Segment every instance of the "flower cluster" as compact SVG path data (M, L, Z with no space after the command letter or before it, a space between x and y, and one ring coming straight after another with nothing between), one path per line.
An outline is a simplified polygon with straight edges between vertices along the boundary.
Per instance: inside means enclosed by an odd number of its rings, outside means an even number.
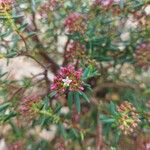
M113 2L113 0L96 0L95 3L96 4L104 6L108 6L112 4Z
M78 59L82 60L85 64L86 65L91 65L96 66L96 61L93 59L89 57L91 56L87 55L86 50L86 49L85 45L82 44L76 41L71 41L68 45L66 50L65 51L65 56L64 56L67 61L69 61L73 62L74 59Z
M95 5L100 5L104 7L110 6L114 3L119 3L121 1L119 0L95 0L95 4L94 2Z
M74 67L75 66L70 65L66 67L62 67L58 73L58 74L54 79L54 81L52 85L51 86L51 90L53 91L57 91L57 93L62 94L67 90L72 91L82 91L84 89L82 85L82 78L81 80L82 73L82 69L80 69L76 71Z
M53 11L55 8L57 4L57 0L49 0L46 4L45 2L43 6L42 4L42 7L43 11Z
M50 4L49 2L50 6L50 9L53 10L55 9L57 4L57 0L50 0Z
M118 119L119 129L126 135L132 133L138 126L139 122L140 122L138 113L136 112L136 108L130 103L126 101L124 101L117 109L120 115L120 118Z
M9 11L11 9L12 3L15 1L13 0L0 0L0 12L7 11Z
M150 43L143 43L139 45L136 51L135 56L136 63L138 66L146 68L150 66Z
M26 116L33 116L34 112L34 110L32 108L34 104L38 103L41 99L42 98L36 95L31 95L29 96L28 96L22 99L19 105L19 113L20 111L21 115Z
M71 59L79 57L83 54L85 50L85 46L81 44L80 43L75 41L71 41L68 46L65 52L66 53L65 56L66 59Z
M76 13L72 13L65 19L65 23L64 24L68 32L71 33L78 32L82 34L85 33L86 29L86 17L82 14L75 12Z
M47 18L48 11L49 12L54 11L56 9L58 2L57 0L48 0L50 1L46 2L42 5L41 6L39 11L41 16L43 17L41 18Z
M25 149L25 143L26 145L25 140L18 140L16 141L9 146L9 149L12 150L16 150Z

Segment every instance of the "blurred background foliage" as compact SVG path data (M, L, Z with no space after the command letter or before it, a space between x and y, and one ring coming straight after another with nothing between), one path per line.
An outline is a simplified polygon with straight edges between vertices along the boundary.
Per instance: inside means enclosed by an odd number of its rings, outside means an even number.
M24 0L6 1L2 0L0 3L0 135L1 139L0 144L0 149L19 150L47 150L51 149L62 150L128 150L150 150L150 43L150 0L97 0L93 1L89 0L43 0ZM70 91L65 87L67 90L61 96L57 96L57 91L49 90L61 67L65 67L71 64L77 70L82 68L82 75L81 79L84 90L78 91Z

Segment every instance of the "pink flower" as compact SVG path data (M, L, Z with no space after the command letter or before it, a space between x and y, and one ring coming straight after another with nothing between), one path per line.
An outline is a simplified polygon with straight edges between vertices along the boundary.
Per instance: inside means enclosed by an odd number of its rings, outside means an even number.
M51 87L51 90L55 90L57 88L57 84L53 84Z
M58 74L54 79L54 81L50 88L52 91L56 91L61 94L63 94L66 90L75 91L80 91L84 90L83 86L82 85L82 79L81 81L82 73L82 69L76 70L75 70L74 66L70 65L66 67L62 67L58 73Z
M29 116L27 115L31 116L31 114L33 114L32 106L36 103L38 103L41 99L42 98L37 95L33 94L34 95L30 95L26 97L25 97L20 101L19 106L19 110L18 111L24 116Z
M64 82L64 86L69 86L72 81L71 78L70 80L68 76L64 79L61 80Z
M120 0L95 0L94 4L96 5L100 5L104 7L106 7L111 6L111 5L116 3L117 4L121 3L120 2Z
M54 10L56 8L57 4L57 0L50 0L49 4L50 6L50 10Z
M79 80L82 75L82 69L78 69L80 70L76 71L76 78Z
M6 4L10 4L14 2L14 0L0 0L0 5L2 3Z
M148 68L150 65L150 43L148 42L146 43L141 43L137 48L136 53L135 51L135 56L136 64L141 67Z
M120 0L114 0L115 3L120 3Z
M65 57L68 61L72 61L74 59L81 57L82 55L85 51L85 46L80 43L76 41L71 41L68 45L67 49L65 51Z
M95 3L96 4L104 6L108 6L112 4L114 1L115 0L96 0Z
M75 12L73 13L72 13L65 19L65 23L64 24L68 32L71 33L75 32L84 33L86 29L86 22L85 24L86 17L82 14Z
M58 2L58 0L48 0L50 1L43 3L45 4L42 4L40 8L39 13L42 18L47 18L48 17L48 13L54 11L56 9Z

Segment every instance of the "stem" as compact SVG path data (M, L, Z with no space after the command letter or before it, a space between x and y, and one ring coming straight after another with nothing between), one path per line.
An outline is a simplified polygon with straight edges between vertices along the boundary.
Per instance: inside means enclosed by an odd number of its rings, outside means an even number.
M68 39L65 45L64 49L64 53L63 57L64 59L62 67L63 66L64 66L68 64L68 60L66 58L67 48L69 44L70 40L71 39Z
M101 150L101 149L103 146L102 131L102 125L99 118L99 112L97 109L97 122L96 135L96 143L95 150Z
M46 85L47 87L47 96L49 94L50 90L50 80L48 78L48 70L45 70L44 74L45 78Z
M58 64L48 55L46 51L44 51L45 47L44 49L43 42L39 39L38 35L33 35L35 36L31 36L32 40L36 43L37 43L37 46L38 50L39 50L37 55L39 55L43 60L43 61L49 65L51 70L54 74L56 74L59 68ZM27 32L31 32L35 31L33 32L38 32L38 30L37 26L35 22L35 15L32 11L33 18L32 16L33 20L33 24L32 25L28 25L25 29L24 31ZM19 18L16 22L20 24L22 24L23 20L23 18Z
M15 32L19 35L23 42L25 46L26 50L27 52L28 50L27 44L23 35L23 34L18 31L17 26L16 26L14 21L6 10L4 10L6 16L8 20L8 21Z

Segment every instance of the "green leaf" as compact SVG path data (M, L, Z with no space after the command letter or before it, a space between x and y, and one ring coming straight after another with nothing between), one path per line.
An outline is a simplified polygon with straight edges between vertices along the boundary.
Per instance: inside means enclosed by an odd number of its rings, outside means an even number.
M85 140L84 139L84 133L81 131L80 133L81 141Z
M54 91L52 92L48 95L50 98L54 97L57 93L58 92Z
M8 55L7 53L5 57L8 58L12 58L17 55L17 52L9 52Z
M37 34L36 32L30 32L28 33L28 37L29 37L33 36Z
M47 96L45 96L44 100L44 104L43 109L45 110L49 108L49 97Z
M68 99L67 100L69 108L72 109L73 99L73 92L69 92L68 95Z
M87 78L90 71L89 67L88 67L84 70L83 75L83 79L86 79Z
M19 15L15 16L11 16L10 20L11 19L17 19L25 16L23 15ZM5 15L1 15L0 13L0 19L7 19L9 18Z
M61 136L62 135L66 140L67 135L64 127L61 123L59 126Z
M24 88L30 88L32 85L31 79L26 77L23 77L25 78L21 81L23 82L22 85Z
M120 3L119 4L121 9L125 8L124 7L124 0L120 0Z
M111 123L115 122L115 119L114 118L110 118L105 115L103 115L101 114L99 118L100 118L100 120L104 123Z
M22 32L25 30L28 25L28 23L25 23L21 25L18 29L19 30Z
M90 102L88 97L87 96L84 92L80 92L81 97L82 96L85 101L89 103Z
M35 12L36 12L35 4L35 0L32 0L32 4L31 2L32 7L32 11Z
M11 112L11 113L5 116L4 122L5 122L11 119L11 118L16 116L17 114L13 112Z
M4 32L0 33L0 37L3 38L4 38L10 35L11 31L12 30L7 30L7 31L3 33Z
M89 66L84 70L83 74L82 79L85 80L87 79L98 75L98 71L95 69L97 68L95 68L91 65Z
M113 115L117 115L116 108L115 104L112 102L110 102L110 110Z
M0 72L0 78L1 78L7 74L7 72L3 73L1 74Z
M109 134L111 129L111 125L109 124L105 124L105 126L103 130L104 135L106 138L107 140L109 138Z
M118 144L121 134L121 131L116 131L115 138L115 143Z
M140 8L145 4L141 1L141 2L136 4L131 7L135 10L136 10Z
M62 107L61 103L57 102L59 103L56 103L56 105L54 113L58 113L61 109Z
M114 123L115 121L116 120L112 118L109 118L105 119L101 120L103 119L100 120L104 123Z
M95 59L97 59L99 61L112 61L114 59L112 57L108 56L96 56Z
M8 101L7 103L1 104L0 107L0 112L6 109L10 106L10 103Z
M40 120L40 126L43 127L46 123L48 119L46 116L43 116Z
M71 131L76 138L78 138L78 134L76 130L77 129L71 128Z
M77 92L75 92L74 95L75 104L77 109L77 112L80 113L81 111L80 100L79 93Z
M14 134L15 134L16 137L21 137L21 130L22 129L18 128L19 127L15 125L15 123L10 120L9 123L10 124Z

